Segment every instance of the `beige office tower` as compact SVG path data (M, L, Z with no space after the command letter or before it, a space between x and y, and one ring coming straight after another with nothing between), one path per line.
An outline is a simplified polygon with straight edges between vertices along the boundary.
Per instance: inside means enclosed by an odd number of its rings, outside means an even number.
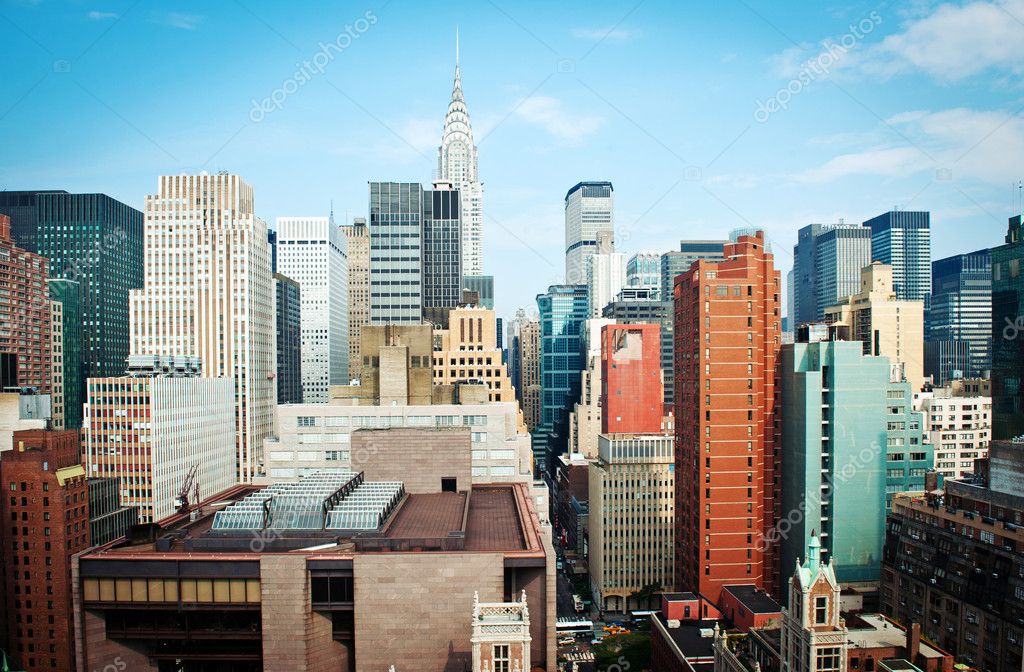
M497 343L497 329L495 312L487 308L469 306L452 309L449 314L449 329L434 331L434 383L442 385L473 380L483 381L489 389L489 401L516 401L515 393L506 367L502 360L502 352Z
M589 536L589 564L592 586L603 610L619 612L650 609L658 600L657 592L673 590L674 577L675 501L674 436L666 434L600 434L597 458L589 463L589 500L592 513L588 518Z
M64 341L63 320L63 305L60 301L50 300L51 312L51 402L52 424L54 430L63 430L65 426L64 361L63 345Z
M864 355L887 357L893 365L901 365L905 380L911 384L913 391L920 391L924 383L923 366L923 301L897 300L893 285L893 271L890 265L874 262L861 270L861 293L843 298L837 305L825 308L825 322L841 326L840 337L862 341Z
M233 377L235 385L237 477L245 483L262 471L262 440L273 432L276 391L275 303L266 223L255 216L253 188L238 176L221 173L210 175L204 172L197 175L160 176L157 194L145 197L145 281L143 289L132 290L130 298L131 348L132 355L189 356L201 359L203 377Z
M531 432L540 425L541 407L541 379L540 372L541 350L541 330L539 321L529 320L522 325L520 335L520 361L518 367L521 387L520 396L526 424Z
M344 225L340 227L348 240L348 270L349 298L348 303L349 317L348 321L349 327L349 378L360 379L362 360L360 341L362 326L369 324L369 299L370 287L369 264L370 240L366 218L356 217L351 225Z

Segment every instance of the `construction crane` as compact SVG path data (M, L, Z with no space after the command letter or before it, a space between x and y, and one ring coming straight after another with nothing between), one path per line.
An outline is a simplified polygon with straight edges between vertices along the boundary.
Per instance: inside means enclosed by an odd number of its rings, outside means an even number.
M182 513L188 510L191 503L199 503L199 494L198 463L194 463L187 474L185 481L178 495L174 501L175 508L178 513ZM189 496L191 491L193 494L193 498L191 502Z

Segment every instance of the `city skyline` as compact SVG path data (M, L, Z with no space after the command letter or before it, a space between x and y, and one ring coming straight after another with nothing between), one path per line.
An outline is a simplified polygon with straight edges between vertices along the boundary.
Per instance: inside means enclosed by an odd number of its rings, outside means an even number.
M629 8L596 8L581 20L571 7L462 5L438 12L389 5L314 15L288 14L271 6L209 8L190 5L158 10L117 3L93 10L11 2L0 9L9 24L14 57L4 65L12 101L1 114L0 125L13 130L10 156L20 163L0 163L0 185L6 189L66 189L75 193L104 192L140 210L155 175L225 169L244 175L257 192L262 220L300 211L326 215L333 199L340 223L366 214L366 182L373 180L415 180L427 186L435 176L445 106L450 100L458 26L462 85L473 122L487 194L484 228L484 269L496 277L496 309L506 319L548 285L561 282L562 193L579 180L609 180L616 184L616 248L626 253L675 249L679 239L723 237L734 227L765 227L785 279L797 228L816 221L862 222L895 206L932 212L934 259L1000 241L1019 175L1010 163L1014 147L1024 146L1024 125L1014 117L1016 69L1010 47L985 49L1013 24L1006 16L1024 16L1024 2L977 2L959 6L918 3L908 9L854 3L844 8L773 8L768 20L764 3L685 10L655 3ZM241 59L211 59L222 31L228 44L259 34L261 49ZM179 104L204 86L217 86L216 99L195 107ZM525 265L537 283L511 283ZM694 35L691 41L666 39L678 30ZM417 68L396 69L397 60L412 58ZM928 56L913 56L922 41L929 43ZM59 115L70 106L79 111L74 120ZM122 54L144 44L136 59ZM722 35L705 28L730 26ZM388 88L372 84L388 75Z

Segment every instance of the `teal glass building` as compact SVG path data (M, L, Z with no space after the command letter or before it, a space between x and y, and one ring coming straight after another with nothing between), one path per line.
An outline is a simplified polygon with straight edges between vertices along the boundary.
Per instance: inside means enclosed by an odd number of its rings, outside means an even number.
M840 582L873 581L879 578L886 509L886 454L889 420L886 390L890 384L890 364L888 358L863 355L860 342L823 341L783 345L780 353L781 421L781 519L777 528L782 582L802 556L816 531L822 542L822 559L831 561ZM782 584L777 594L787 594Z
M58 279L48 279L50 301L62 303L62 342L64 394L64 429L80 429L82 425L85 384L82 365L82 319L80 291L79 283L72 280Z
M47 192L36 195L36 232L37 252L50 260L49 278L76 281L80 290L81 328L82 396L84 400L84 382L86 378L124 375L129 349L129 291L143 286L143 213L104 194L75 194Z
M589 310L586 285L551 285L546 293L537 296L541 336L541 411L540 424L532 437L536 467L543 472L548 468L549 456L561 454L566 447L568 436L568 414L574 403L579 400L583 362L581 331Z
M1011 439L1024 434L1024 275L1021 271L1024 264L1024 226L1021 215L1010 218L1004 245L991 249L992 273L992 357L993 439Z

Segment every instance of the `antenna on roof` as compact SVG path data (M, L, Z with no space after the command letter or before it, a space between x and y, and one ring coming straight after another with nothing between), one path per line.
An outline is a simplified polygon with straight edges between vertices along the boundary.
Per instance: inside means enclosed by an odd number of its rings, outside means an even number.
M333 207L333 199L331 199L330 202L330 207L329 222L331 226L334 226L335 224L334 212Z

